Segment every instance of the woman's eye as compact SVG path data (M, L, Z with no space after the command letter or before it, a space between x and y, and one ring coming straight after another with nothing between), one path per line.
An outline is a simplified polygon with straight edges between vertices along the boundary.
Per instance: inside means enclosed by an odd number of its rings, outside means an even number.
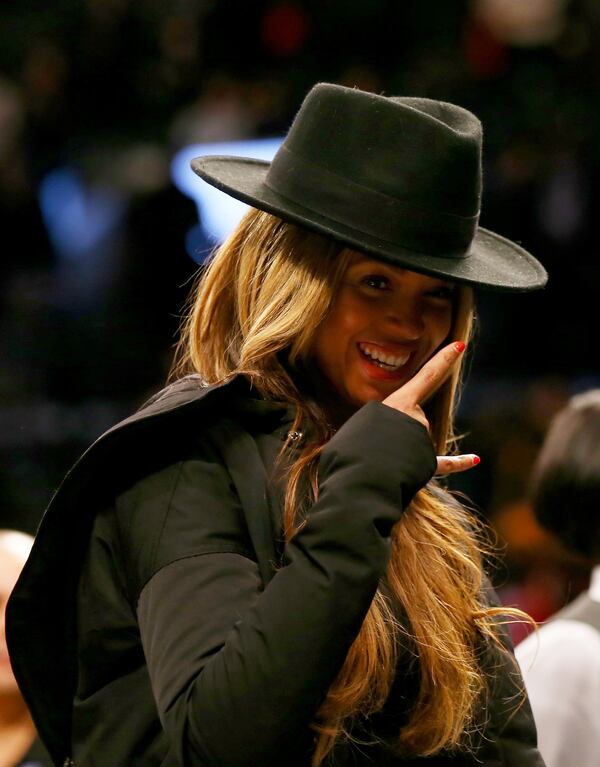
M368 286L377 290L384 290L388 288L390 284L388 278L381 275L368 275L362 279L362 283Z
M451 300L453 296L454 292L453 288L449 286L445 286L434 289L427 294L435 299L444 300Z

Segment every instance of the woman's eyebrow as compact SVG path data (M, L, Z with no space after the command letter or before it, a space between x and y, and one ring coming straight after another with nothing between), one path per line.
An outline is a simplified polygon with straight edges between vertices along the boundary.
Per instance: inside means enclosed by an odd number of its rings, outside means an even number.
M386 272L399 273L403 271L402 269L398 270L398 269L390 265L375 259L362 259L362 260L352 263L348 266L348 270L357 270L361 269L378 270L385 270Z

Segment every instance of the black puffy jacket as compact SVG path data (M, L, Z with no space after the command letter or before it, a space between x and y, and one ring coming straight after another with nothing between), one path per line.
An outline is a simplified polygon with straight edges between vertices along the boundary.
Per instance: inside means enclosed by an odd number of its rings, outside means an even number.
M242 377L220 387L203 388L191 377L163 392L148 406L100 438L68 474L45 515L31 557L12 596L7 613L7 633L14 670L38 728L57 765L75 764L79 767L213 767L308 767L315 740L310 724L360 627L389 560L389 533L416 491L432 477L436 460L428 433L418 422L378 402L369 403L348 420L325 447L319 467L320 494L301 532L285 547L281 542L281 496L270 476L291 422L286 407L255 397ZM542 766L528 702L514 710L522 682L508 658L489 647L490 697L481 715L483 736L477 740L475 752L440 755L428 760L399 758L391 744L414 697L416 678L409 653L401 654L395 682L384 710L356 728L360 743L341 742L329 756L326 765L487 765Z

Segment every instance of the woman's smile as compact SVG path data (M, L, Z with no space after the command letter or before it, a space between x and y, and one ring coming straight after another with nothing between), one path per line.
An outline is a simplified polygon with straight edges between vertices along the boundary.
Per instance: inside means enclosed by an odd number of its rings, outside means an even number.
M388 379L393 380L402 378L404 366L408 363L412 352L408 351L402 352L388 350L384 347L373 343L358 342L357 346L364 363L367 374L382 380Z
M313 355L319 369L341 399L340 403L357 408L371 400L382 400L413 376L448 337L452 325L454 286L447 281L386 264L357 253L353 253L329 313L317 332L313 348Z

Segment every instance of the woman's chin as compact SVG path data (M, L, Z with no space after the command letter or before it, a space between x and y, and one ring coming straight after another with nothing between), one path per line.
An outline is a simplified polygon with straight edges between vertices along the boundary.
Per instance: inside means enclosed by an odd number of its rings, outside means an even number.
M382 401L396 390L401 384L391 381L379 381L375 382L366 382L359 386L354 387L350 393L350 400L353 404L355 408L359 408L372 401Z

